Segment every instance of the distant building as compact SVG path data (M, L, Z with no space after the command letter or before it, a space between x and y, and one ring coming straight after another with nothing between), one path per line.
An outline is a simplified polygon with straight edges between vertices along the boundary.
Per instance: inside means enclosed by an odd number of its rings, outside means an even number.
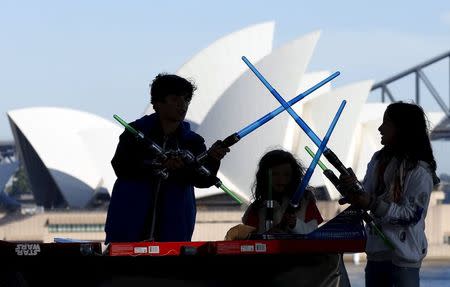
M16 145L18 156L25 169L37 205L42 206L48 209L69 207L74 208L86 208L96 197L108 195L112 188L115 178L110 162L116 146L122 129L111 122L95 115L79 111L63 108L53 108L39 107L8 111L8 116Z
M12 211L20 208L20 203L13 198L8 195L5 191L6 185L12 178L18 169L19 165L15 152L14 142L0 142L0 210Z
M105 238L104 227L106 216L106 210L77 210L59 210L45 211L41 210L30 214L12 214L8 215L0 214L0 239L12 242L41 242L46 243L53 242L59 238L75 240L85 240L103 242ZM223 240L227 231L232 227L240 223L245 208L236 204L228 197L220 195L199 199L196 223L192 241L218 241ZM438 204L443 197L442 192L434 191L430 199L430 205L426 221L426 235L428 239L428 252L426 260L438 259L443 260L450 260L450 223L447 219L450 215L450 205ZM348 206L339 205L336 201L318 201L318 207L325 221L324 223L333 218Z

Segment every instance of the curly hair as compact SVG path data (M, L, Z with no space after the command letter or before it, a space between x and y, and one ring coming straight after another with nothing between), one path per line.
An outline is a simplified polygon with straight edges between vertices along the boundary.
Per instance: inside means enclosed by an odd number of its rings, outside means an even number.
M173 94L178 96L187 95L187 100L190 101L194 93L197 88L193 82L177 75L171 74L159 73L152 82L150 86L151 104L155 104L157 102L163 102L168 95Z
M292 171L292 175L291 182L287 185L288 194L289 196L293 195L297 188L300 182L304 175L304 169L300 162L289 152L280 149L276 149L268 152L261 158L258 165L258 169L256 175L255 181L252 188L255 201L261 201L265 200L268 192L267 188L269 180L268 175L269 169L275 166L287 163L291 165Z

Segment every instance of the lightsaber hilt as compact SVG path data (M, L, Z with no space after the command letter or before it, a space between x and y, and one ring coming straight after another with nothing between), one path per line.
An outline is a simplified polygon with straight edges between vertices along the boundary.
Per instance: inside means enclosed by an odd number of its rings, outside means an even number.
M169 175L169 174L166 168L164 168L162 164L159 160L155 159L151 160L144 160L144 164L147 165L151 166L154 175L162 177L163 179L167 179Z
M328 161L338 170L340 174L348 175L352 175L350 173L345 166L340 160L337 156L331 149L327 148L323 153L323 154Z
M337 156L332 150L328 148L323 153L324 155L327 159L338 171L341 175L351 176L353 175L354 176L344 165ZM356 179L353 183L352 185L347 192L357 193L361 193L365 191L361 183Z
M214 184L216 187L221 189L231 197L239 204L241 204L243 203L240 197L235 194L232 190L225 186L222 182L218 177L215 177L215 182Z
M273 181L272 178L272 170L270 167L268 170L268 177L267 193L265 203L266 208L265 221L265 230L266 232L270 230L273 226L274 205L273 197L272 192Z
M265 203L266 210L265 221L265 230L266 232L270 230L273 226L274 210L274 200L266 200Z
M339 180L332 170L328 169L327 169L323 171L323 174L331 181L334 186L338 186L339 184Z
M343 189L340 182L339 178L335 175L333 171L329 169L319 160L319 165L322 169L324 174L336 188L344 197L347 196L348 192L352 192L359 193L364 192L364 189L361 183L358 181L349 189ZM329 151L328 155L330 155L331 154L333 162L334 162L338 165L343 165L337 157L332 151L328 149L327 151ZM305 149L311 157L314 157L314 153L309 147L305 146ZM345 170L347 174L351 175L351 174L344 166L344 170Z
M387 246L393 250L396 248L393 244L377 226L375 223L373 217L366 211L362 210L361 217L366 224L368 224L383 241ZM345 197L346 195L345 191L344 191L340 188L340 184L339 180L332 170L327 169L323 172L325 175L332 183L341 194Z
M374 221L373 217L366 211L361 209L361 217L363 221L371 227L384 242L385 244L393 250L395 250L395 246L393 244L377 226ZM329 169L319 160L319 165L322 169L324 174L342 195L345 197L346 192L340 187L340 182L338 178L333 171ZM312 151L309 147L305 146L306 150L311 157L314 157L314 153Z
M240 139L239 135L236 133L234 133L221 141L221 145L226 148L230 147L239 141ZM206 159L208 155L208 151L204 151L204 152L197 156L195 159L198 164L203 163Z
M212 173L203 165L197 162L195 156L188 150L178 150L171 153L180 156L187 165L193 165L196 171L203 176L208 177L213 177L214 179L214 186L221 189L234 199L237 203L242 204L242 201L233 191L226 187L218 177L212 175Z
M362 210L361 217L366 224L368 224L383 241L387 246L393 250L396 248L393 244L377 226L375 223L373 217L366 211ZM336 188L344 197L346 196L346 192L340 188L340 184L339 180L332 170L327 169L323 171L324 175L329 179Z
M185 164L189 166L190 164L192 167L192 164L197 171L197 172L204 176L206 176L208 177L212 175L210 171L203 165L197 162L195 156L188 150L177 150L178 154L182 159Z
M233 134L229 136L222 141L222 145L225 147L230 147L239 141L240 139L239 135L237 133L233 133Z
M169 174L167 170L168 169L158 169L154 171L155 175L160 177L165 180L166 179L168 178Z

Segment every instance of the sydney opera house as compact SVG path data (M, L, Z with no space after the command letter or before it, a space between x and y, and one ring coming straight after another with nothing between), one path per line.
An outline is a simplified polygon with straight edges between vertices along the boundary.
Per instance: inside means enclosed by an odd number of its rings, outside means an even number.
M278 103L241 60L241 56L246 56L287 101L306 90L335 71L309 71L308 66L320 36L320 31L310 33L276 48L273 47L274 23L269 22L253 26L234 32L216 41L194 56L178 69L177 74L194 80L198 88L192 100L186 119L197 133L204 137L208 146L218 139L223 139L278 107ZM113 121L81 111L55 107L33 107L7 112L19 156L29 178L36 203L48 209L61 207L86 208L96 197L111 193L115 178L110 162L123 128ZM378 129L386 104L366 102L373 82L369 79L336 88L331 81L292 107L319 137L323 137L341 101L347 99L347 104L328 145L346 165L353 168L360 179L365 172L366 165L374 151L380 148ZM281 114L234 145L222 163L218 176L225 184L247 201L251 200L251 188L258 160L267 151L274 148L281 148L291 151L307 166L311 160L304 149L305 144L316 150L312 142L286 112ZM328 199L337 199L339 194L317 169L309 184L323 189ZM218 188L196 190L197 199L222 193ZM444 118L442 113L428 114L432 126ZM151 104L143 113L148 114L153 112Z

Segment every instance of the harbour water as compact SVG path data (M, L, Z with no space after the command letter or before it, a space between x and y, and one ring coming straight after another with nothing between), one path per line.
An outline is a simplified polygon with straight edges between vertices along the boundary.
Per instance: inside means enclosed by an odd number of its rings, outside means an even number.
M420 273L420 287L445 287L450 286L450 260L448 261L427 261L423 263ZM353 262L345 262L346 267L352 287L364 287L365 285L364 273L365 261L358 264L354 264Z

